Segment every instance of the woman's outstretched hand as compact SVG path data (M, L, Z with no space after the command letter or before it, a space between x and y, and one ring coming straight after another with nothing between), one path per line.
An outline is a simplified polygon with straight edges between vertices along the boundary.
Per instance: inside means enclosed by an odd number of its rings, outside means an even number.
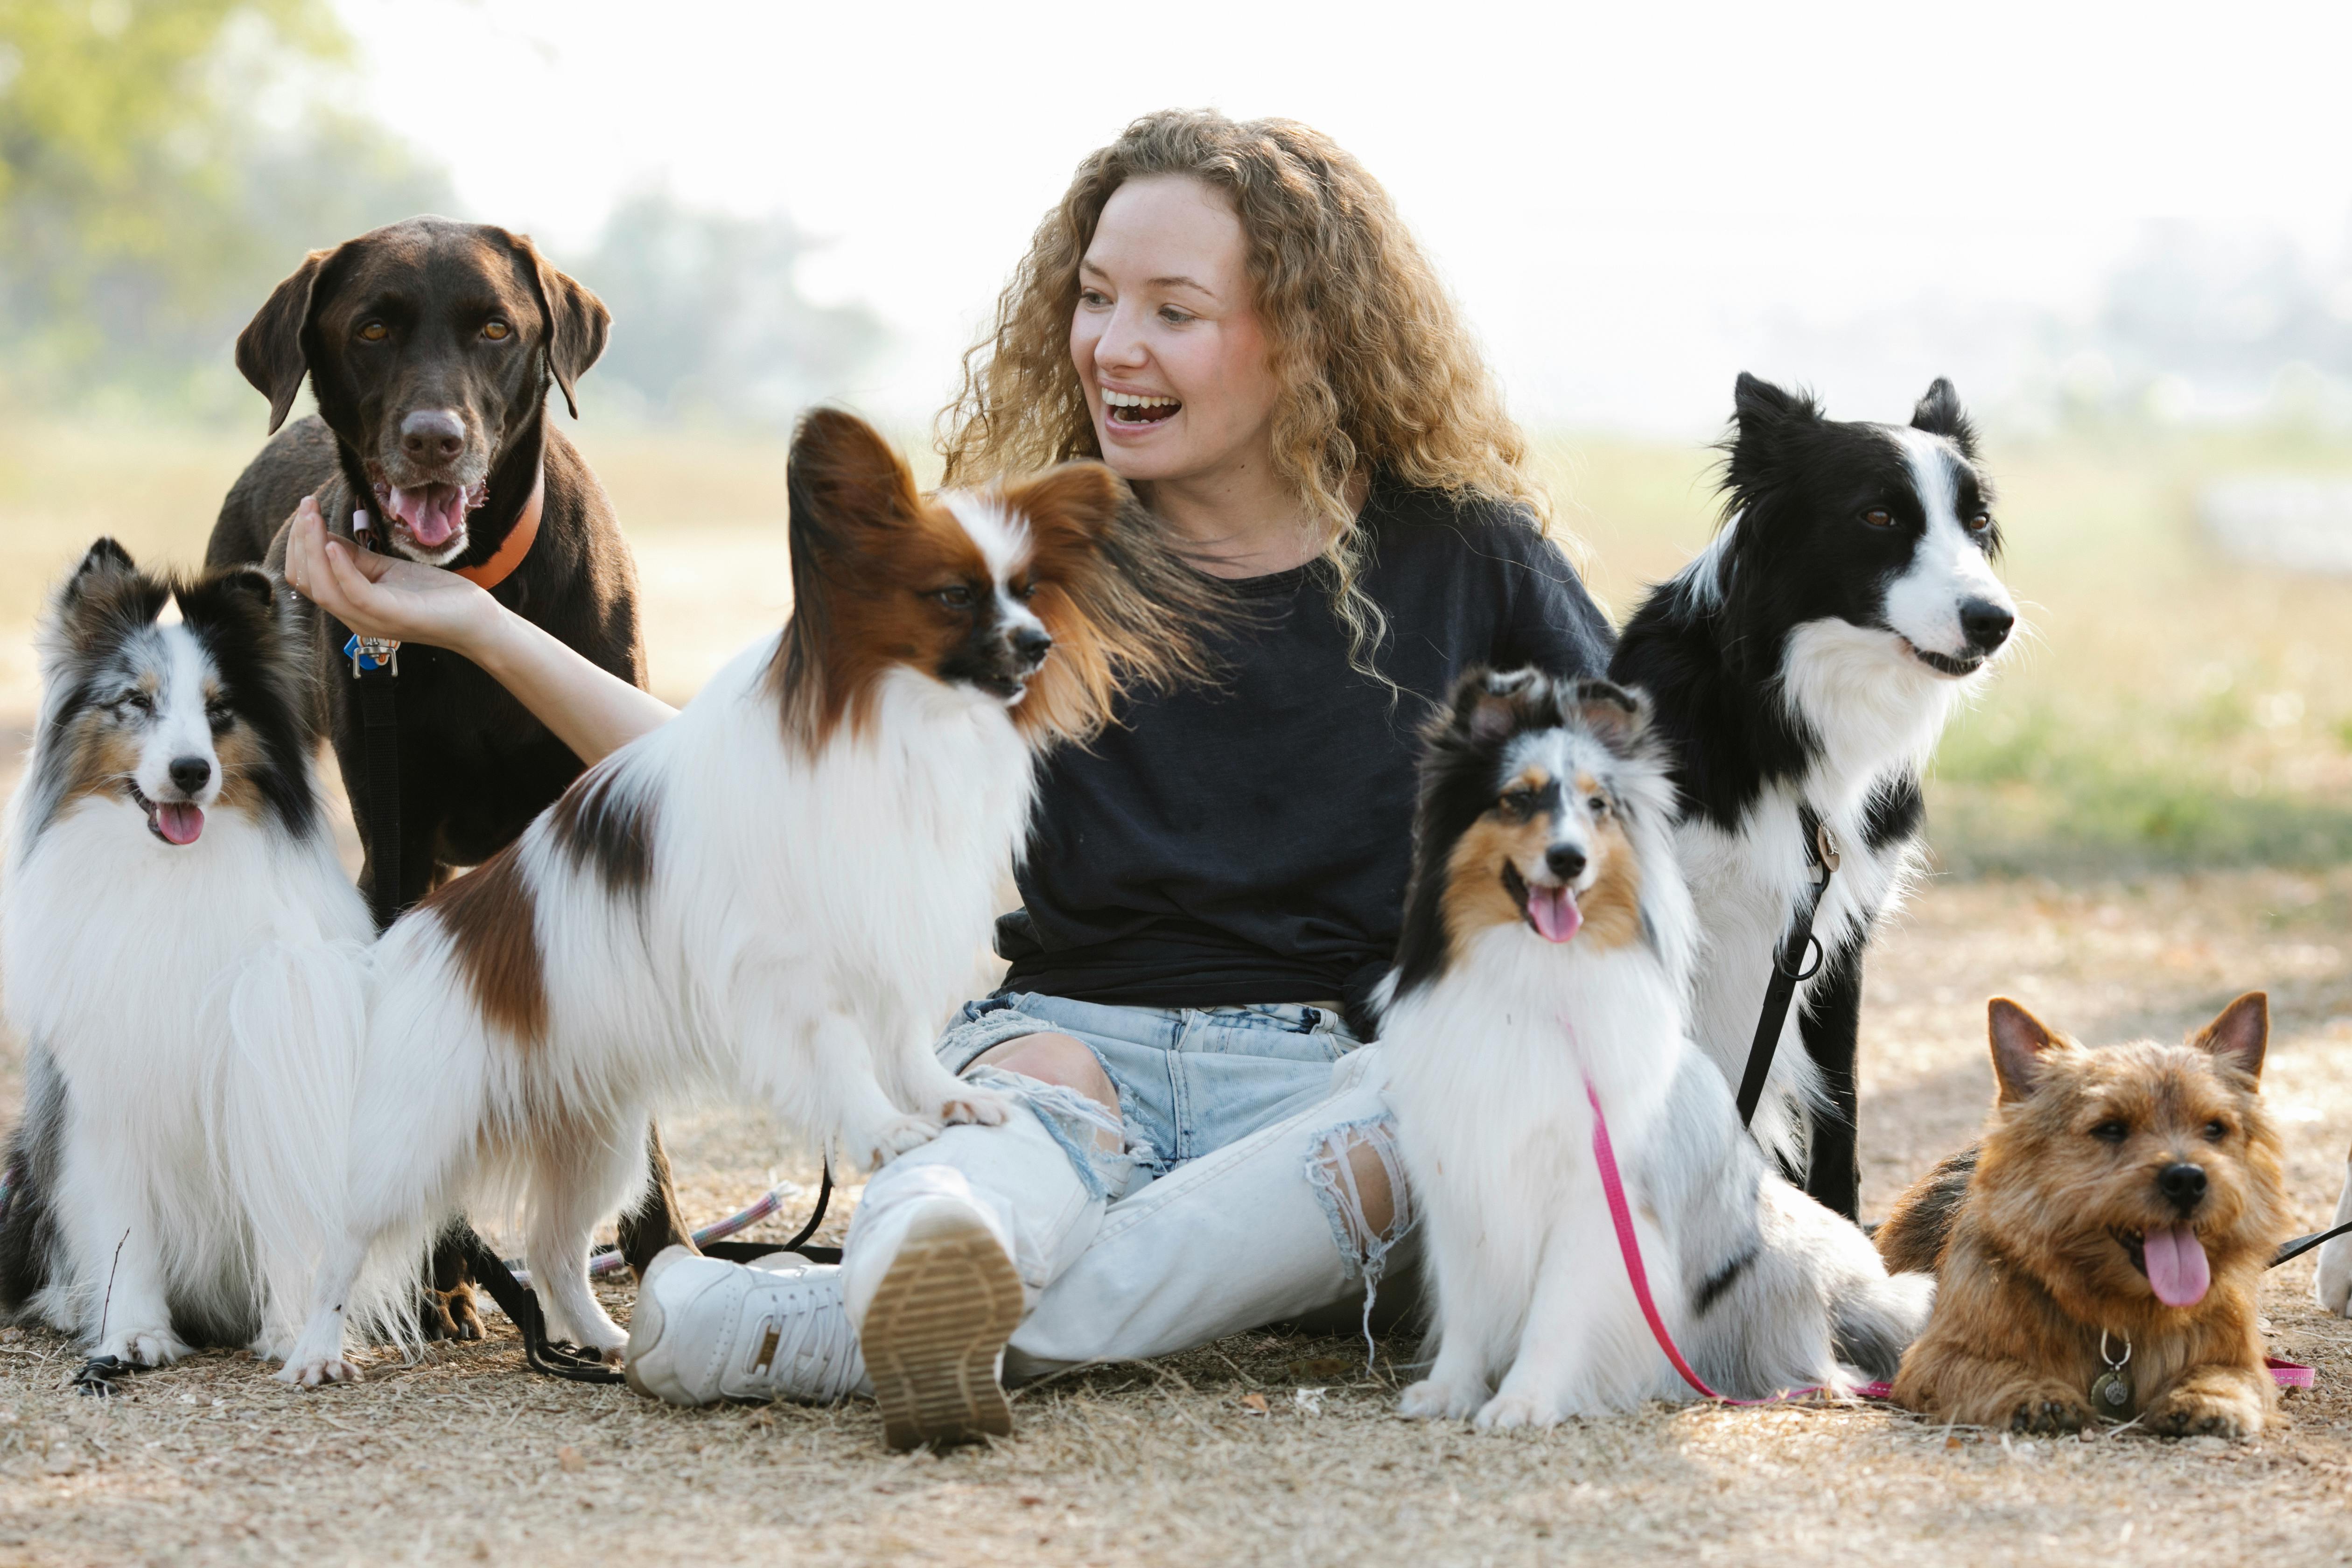
M315 496L303 498L290 523L284 569L289 584L359 635L438 647L469 657L494 630L502 609L486 590L451 572L355 548L347 542L329 535Z

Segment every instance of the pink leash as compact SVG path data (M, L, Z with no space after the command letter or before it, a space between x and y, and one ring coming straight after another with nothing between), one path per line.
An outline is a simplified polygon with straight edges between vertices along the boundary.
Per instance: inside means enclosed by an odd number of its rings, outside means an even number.
M1822 1393L1820 1385L1787 1391L1763 1399L1739 1399L1720 1394L1706 1384L1688 1364L1673 1340L1654 1301L1601 1105L1589 1075L1584 1082L1593 1116L1592 1149L1629 1279L1654 1338L1682 1379L1703 1397L1734 1406L1763 1405ZM2264 1362L2282 1388L2310 1389L2315 1379L2310 1367L2268 1356ZM1885 1399L1891 1396L1891 1385L1884 1381L1862 1384L1855 1392L1866 1398Z

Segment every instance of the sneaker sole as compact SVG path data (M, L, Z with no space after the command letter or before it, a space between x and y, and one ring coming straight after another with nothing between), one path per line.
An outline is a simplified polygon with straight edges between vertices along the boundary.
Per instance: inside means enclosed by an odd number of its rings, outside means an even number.
M999 1355L1022 1320L1023 1294L1018 1273L991 1233L976 1222L945 1215L918 1220L900 1246L866 1312L861 1333L866 1369L883 1415L887 1446L894 1450L951 1446L1011 1434L1011 1411L996 1373Z

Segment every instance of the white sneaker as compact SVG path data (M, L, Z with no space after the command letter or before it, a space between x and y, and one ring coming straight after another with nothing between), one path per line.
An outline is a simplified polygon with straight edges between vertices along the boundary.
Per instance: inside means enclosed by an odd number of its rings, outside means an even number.
M857 1337L843 1304L836 1266L807 1264L774 1269L704 1258L675 1246L659 1254L646 1274L631 1318L625 1364L626 1380L640 1394L691 1407L723 1400L831 1403L866 1388Z
M933 1196L912 1201L888 1226L899 1237L893 1247L886 1235L872 1238L888 1251L887 1261L866 1248L857 1258L859 1278L876 1280L858 1321L867 1372L884 1417L886 1442L893 1449L949 1446L1011 1433L1011 1412L1000 1382L1004 1346L1022 1321L1024 1300L1021 1279L1010 1255L975 1206L957 1197Z

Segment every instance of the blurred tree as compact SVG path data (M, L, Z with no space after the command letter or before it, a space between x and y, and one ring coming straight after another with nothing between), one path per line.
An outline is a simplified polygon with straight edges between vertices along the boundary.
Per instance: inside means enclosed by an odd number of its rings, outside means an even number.
M144 399L237 407L228 349L236 330L306 250L410 213L449 205L447 182L381 130L327 104L322 89L348 63L349 45L325 0L0 0L0 385L19 397L71 405L104 388L132 388Z
M596 291L614 314L611 342L597 374L635 390L650 416L767 423L786 420L809 403L839 394L884 342L881 324L863 307L819 307L801 294L794 271L812 243L785 218L754 220L688 207L664 188L625 197L609 216L597 246L572 270Z

